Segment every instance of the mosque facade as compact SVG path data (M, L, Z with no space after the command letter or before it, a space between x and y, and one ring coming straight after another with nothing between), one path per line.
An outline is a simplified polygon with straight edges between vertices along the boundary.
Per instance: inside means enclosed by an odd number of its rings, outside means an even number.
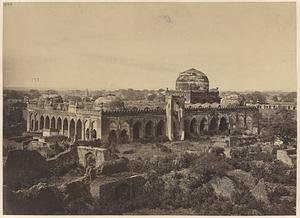
M41 105L28 103L27 108L27 132L41 133L44 136L61 135L74 140L97 140L120 143L124 143L141 140L147 138L157 139L162 138L166 138L170 140L183 140L201 135L222 134L231 134L236 131L257 134L259 130L258 108L253 106L221 106L218 89L209 89L209 80L205 74L195 69L190 69L179 74L179 76L176 81L176 90L166 90L163 106L151 108L147 107L143 108L124 108L116 110L103 107L102 103L98 109L92 109L80 108L76 105L64 105L64 107L55 105Z

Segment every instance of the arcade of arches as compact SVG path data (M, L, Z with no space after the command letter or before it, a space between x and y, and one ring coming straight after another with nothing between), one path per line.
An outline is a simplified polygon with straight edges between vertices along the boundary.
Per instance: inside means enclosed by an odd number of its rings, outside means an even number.
M142 114L134 114L130 116L121 117L124 115L102 117L98 119L96 117L92 119L83 116L73 117L67 114L64 116L48 114L39 114L34 112L28 113L27 128L28 131L41 132L52 132L56 135L62 135L70 139L85 140L92 140L99 139L113 143L124 143L144 139L166 137L170 140L182 140L185 138L193 137L209 133L220 134L230 134L230 131L236 129L252 131L256 119L254 115L257 111L239 112L214 113L212 116L211 113L196 113L187 111L181 122L175 116L168 122L168 116L164 111L163 113L149 116L147 111ZM181 134L179 131L184 131L184 138L177 137ZM170 139L169 130L175 139Z
M115 124L110 124L111 128L108 135L108 141L112 143L124 143L129 142L131 138L133 141L145 138L161 137L165 135L165 122L162 120L157 121L159 122L155 122L151 120L150 120L146 122L136 121L132 124L132 129L126 122L125 126L123 123L124 128L117 129Z
M60 117L51 116L47 115L41 115L38 119L38 115L32 115L31 113L30 118L30 125L28 131L39 131L48 130L53 132L57 132L57 135L62 135L67 137L71 139L86 140L92 140L97 138L97 130L93 127L94 123L94 122L88 124L87 121L83 121L80 119L71 119Z

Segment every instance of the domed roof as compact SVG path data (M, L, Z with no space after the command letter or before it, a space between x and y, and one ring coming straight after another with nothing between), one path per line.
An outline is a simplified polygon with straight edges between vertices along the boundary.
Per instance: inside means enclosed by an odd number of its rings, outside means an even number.
M100 109L102 104L104 109L113 109L122 108L124 105L123 101L118 97L114 95L106 95L108 96L103 96L99 97L95 100L93 104L96 109Z
M199 91L203 90L208 91L209 89L209 81L207 76L202 72L193 68L190 69L179 74L179 76L176 81L176 90L183 91Z
M110 103L112 101L117 99L117 97L113 95L109 95L107 96L101 96L97 98L94 102L94 105L100 105L102 102L103 104Z

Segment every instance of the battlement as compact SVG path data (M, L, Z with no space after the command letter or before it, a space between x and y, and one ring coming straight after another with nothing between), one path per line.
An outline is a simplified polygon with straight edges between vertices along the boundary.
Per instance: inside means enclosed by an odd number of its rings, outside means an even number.
M160 107L153 109L148 108L140 109L134 108L136 109L127 109L127 108L119 110L107 110L102 112L103 115L112 116L120 116L124 115L131 116L145 114L149 114L160 115L165 114L165 109L159 108Z
M245 111L253 112L257 112L259 111L257 107L253 106L227 106L225 107L220 105L217 107L210 107L212 106L204 107L200 106L196 107L192 107L192 106L185 108L185 111L188 112L198 112L196 111L203 112L215 111L222 112L234 112L234 111L238 112Z

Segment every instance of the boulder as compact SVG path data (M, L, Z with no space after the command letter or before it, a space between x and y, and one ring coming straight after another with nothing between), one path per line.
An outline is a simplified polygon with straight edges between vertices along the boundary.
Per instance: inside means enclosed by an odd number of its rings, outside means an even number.
M234 170L228 171L227 170L226 175L234 180L235 180L242 183L247 187L250 188L254 188L255 184L255 179L250 172L247 172L240 169L236 169Z
M129 161L127 158L122 157L122 158L116 160L106 161L102 164L98 170L98 174L111 175L115 173L124 172L124 171L128 171L128 169L127 165Z
M271 203L269 201L267 190L267 189L266 185L263 179L261 179L255 186L251 191L252 195L254 196L256 200L267 204Z
M87 214L91 211L93 210L93 200L92 196L90 192L90 186L83 181L83 177L63 184L59 187L59 191L60 191L63 197L62 196L63 205L64 203L65 214Z
M233 194L235 190L235 186L232 180L225 176L223 177L215 177L209 181L210 186L212 187L214 191L217 196L222 197L229 199L231 199Z
M4 184L9 185L13 189L17 189L23 187L29 187L38 181L42 178L45 178L49 176L48 168L47 163L44 157L40 155L37 151L19 150L13 150L8 152L6 163L4 167L3 180L4 178Z
M64 210L61 196L59 192L55 186L49 186L44 183L39 183L33 186L28 189L23 189L16 191L11 191L7 186L4 190L4 214L11 215L21 214L32 215L47 215L64 214Z

